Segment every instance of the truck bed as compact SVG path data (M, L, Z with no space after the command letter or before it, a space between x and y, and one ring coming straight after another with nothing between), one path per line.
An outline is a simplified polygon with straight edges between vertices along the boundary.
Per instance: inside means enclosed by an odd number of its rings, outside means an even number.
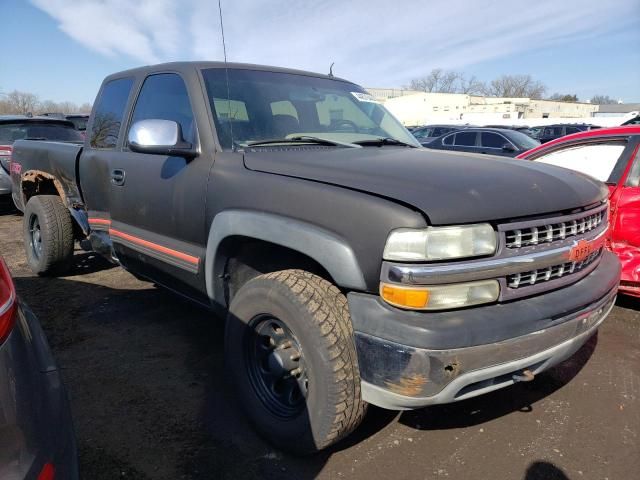
M82 196L79 185L78 170L78 162L80 154L83 148L82 144L50 141L18 140L14 145L12 159L12 180L14 192L22 192L24 188L28 188L28 183L46 179L51 180L67 205L71 207L78 203L82 203ZM23 195L14 195L17 208L24 210Z

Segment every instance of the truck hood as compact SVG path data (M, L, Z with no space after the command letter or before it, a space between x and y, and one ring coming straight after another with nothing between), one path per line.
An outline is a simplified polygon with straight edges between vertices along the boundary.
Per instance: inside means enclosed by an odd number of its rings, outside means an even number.
M512 219L534 215L560 212L590 205L607 198L608 193L604 184L583 174L561 168L535 162L464 153L390 146L380 147L319 149L315 147L276 147L244 151L244 162L248 169L331 184L378 195L410 205L424 213L433 225L458 224Z

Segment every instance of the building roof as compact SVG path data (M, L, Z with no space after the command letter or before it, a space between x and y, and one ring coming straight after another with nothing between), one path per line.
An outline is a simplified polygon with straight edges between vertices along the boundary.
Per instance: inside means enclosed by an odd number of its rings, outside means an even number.
M629 113L635 111L640 111L640 103L630 103L626 104L605 104L599 105L598 113Z

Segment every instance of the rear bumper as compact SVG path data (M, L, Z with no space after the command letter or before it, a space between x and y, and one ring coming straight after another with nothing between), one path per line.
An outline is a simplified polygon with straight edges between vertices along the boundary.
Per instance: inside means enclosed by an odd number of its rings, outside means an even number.
M592 336L614 305L621 267L614 255L606 252L597 268L589 275L572 285L553 292L508 303L449 312L427 313L405 312L385 305L374 295L364 301L362 294L349 294L349 303L354 325L362 383L363 398L369 403L395 410L409 409L462 400L513 384L521 380L523 370L528 370L535 375L569 358ZM383 316L384 323L378 322L371 314L376 311Z

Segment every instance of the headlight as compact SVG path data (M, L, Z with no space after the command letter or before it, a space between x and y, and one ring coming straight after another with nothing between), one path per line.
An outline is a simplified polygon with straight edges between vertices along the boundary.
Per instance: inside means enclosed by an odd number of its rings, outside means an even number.
M380 283L380 296L388 303L397 307L415 310L435 310L459 308L486 303L491 303L498 299L500 290L498 280L485 280L474 282L444 285L424 286L406 286L384 283Z
M495 253L497 243L496 234L490 224L476 224L471 225L444 227L430 227L420 230L403 228L392 231L387 240L383 256L385 260L404 261L421 261L442 260L487 255Z

